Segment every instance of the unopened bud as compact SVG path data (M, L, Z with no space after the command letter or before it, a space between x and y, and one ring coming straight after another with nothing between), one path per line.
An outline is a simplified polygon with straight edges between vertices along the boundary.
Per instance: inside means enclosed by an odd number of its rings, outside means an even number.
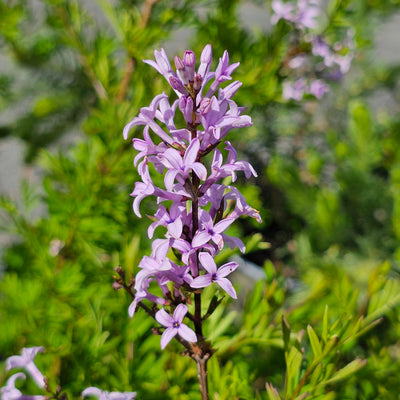
M183 61L186 67L191 67L195 65L195 55L193 51L187 50L184 53L183 57Z
M183 56L183 61L185 65L185 77L189 82L193 82L194 81L195 67L195 54L191 51L186 50Z
M178 71L183 70L185 69L185 65L183 61L179 56L175 56L174 59L175 66Z
M206 115L209 111L211 106L211 99L207 98L203 98L200 103L199 108L199 112L204 115L205 113Z
M187 95L188 93L188 92L181 81L181 80L174 76L172 76L169 78L169 82L172 88L182 94Z
M212 48L210 44L207 44L204 48L201 55L200 59L201 63L203 63L207 64L211 63L212 57Z

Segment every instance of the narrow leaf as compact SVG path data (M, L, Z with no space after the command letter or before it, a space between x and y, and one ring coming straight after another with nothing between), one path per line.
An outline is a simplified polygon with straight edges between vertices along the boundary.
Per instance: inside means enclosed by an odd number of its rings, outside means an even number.
M319 340L317 335L311 326L312 325L308 325L307 328L307 330L311 346L313 353L315 358L319 358L321 356L322 352L321 344Z
M328 306L326 303L323 316L322 331L322 339L326 344L328 337Z
M286 316L282 315L282 329L283 335L284 347L285 351L287 351L289 347L290 338L291 328L289 323L285 317Z
M337 382L348 377L353 374L364 366L366 365L367 361L358 358L351 362L343 368L336 372L333 377L325 382L325 384L329 384Z
M289 394L293 393L299 382L300 372L303 356L301 351L295 347L291 347L289 352L286 355L286 362L287 366L285 394Z

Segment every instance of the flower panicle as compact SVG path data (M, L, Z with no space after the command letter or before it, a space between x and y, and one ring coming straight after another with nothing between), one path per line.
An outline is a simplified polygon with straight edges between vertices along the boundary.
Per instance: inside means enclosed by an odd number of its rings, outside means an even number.
M142 257L134 286L134 298L129 308L129 315L133 316L138 305L146 299L156 306L154 317L164 328L161 339L161 347L164 348L175 335L184 343L194 343L202 339L200 310L190 312L187 305L194 303L205 287L215 284L232 298L237 298L235 290L227 276L237 268L237 263L230 262L218 268L213 259L227 245L245 252L245 246L239 238L228 236L225 232L236 219L245 214L261 221L258 213L248 205L237 188L219 182L229 176L234 183L240 170L248 178L258 175L249 162L237 159L237 153L231 143L225 139L231 129L252 126L251 117L242 114L243 109L234 102L233 97L242 85L240 81L232 81L231 75L240 63L230 63L228 51L223 52L215 70L211 71L212 49L209 44L204 47L200 57L200 64L196 71L196 57L193 51L186 50L182 57L174 57L175 71L163 49L154 51L155 60L143 60L156 69L172 87L178 98L171 103L165 93L156 96L148 107L141 108L139 115L126 125L123 133L125 140L133 126L143 126L143 138L133 138L133 147L138 153L134 161L141 178L132 192L134 213L141 218L140 203L147 195L156 197L159 209L151 218L152 222L148 229L148 237L153 240L151 255ZM186 126L177 127L174 122L177 111L182 114ZM155 172L163 176L163 186L154 185L152 176ZM153 239L156 230L164 228L164 238ZM194 331L183 322L185 318L194 321ZM153 293L154 283L160 287L162 295ZM224 146L226 158L217 146ZM172 249L175 257L171 258L168 252ZM212 164L203 162L207 156Z
M289 1L273 0L271 4L272 11L271 22L274 26L279 20L283 20L293 28L288 39L289 47L288 53L283 63L282 73L285 77L283 84L282 97L286 100L300 101L306 96L311 96L321 100L326 93L330 91L330 83L341 80L343 76L349 72L355 53L355 43L353 37L354 33L352 28L347 28L344 36L334 43L329 40L325 31L320 25L323 20L323 13L324 3L320 0L295 0Z

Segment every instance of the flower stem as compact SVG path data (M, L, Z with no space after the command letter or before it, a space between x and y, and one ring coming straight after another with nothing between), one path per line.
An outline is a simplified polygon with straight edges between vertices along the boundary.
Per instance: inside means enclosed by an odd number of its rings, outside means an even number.
M209 358L209 357L208 353L202 357L196 357L195 359L197 368L199 384L200 386L201 399L204 400L209 400L208 391L207 369L207 362Z

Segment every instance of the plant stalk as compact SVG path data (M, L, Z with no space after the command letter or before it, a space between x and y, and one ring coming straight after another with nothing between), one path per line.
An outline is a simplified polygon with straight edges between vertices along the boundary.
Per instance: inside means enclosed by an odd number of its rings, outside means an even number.
M209 357L207 354L202 357L195 358L197 368L199 384L200 388L201 398L203 400L209 400L208 391L207 367L207 362Z

